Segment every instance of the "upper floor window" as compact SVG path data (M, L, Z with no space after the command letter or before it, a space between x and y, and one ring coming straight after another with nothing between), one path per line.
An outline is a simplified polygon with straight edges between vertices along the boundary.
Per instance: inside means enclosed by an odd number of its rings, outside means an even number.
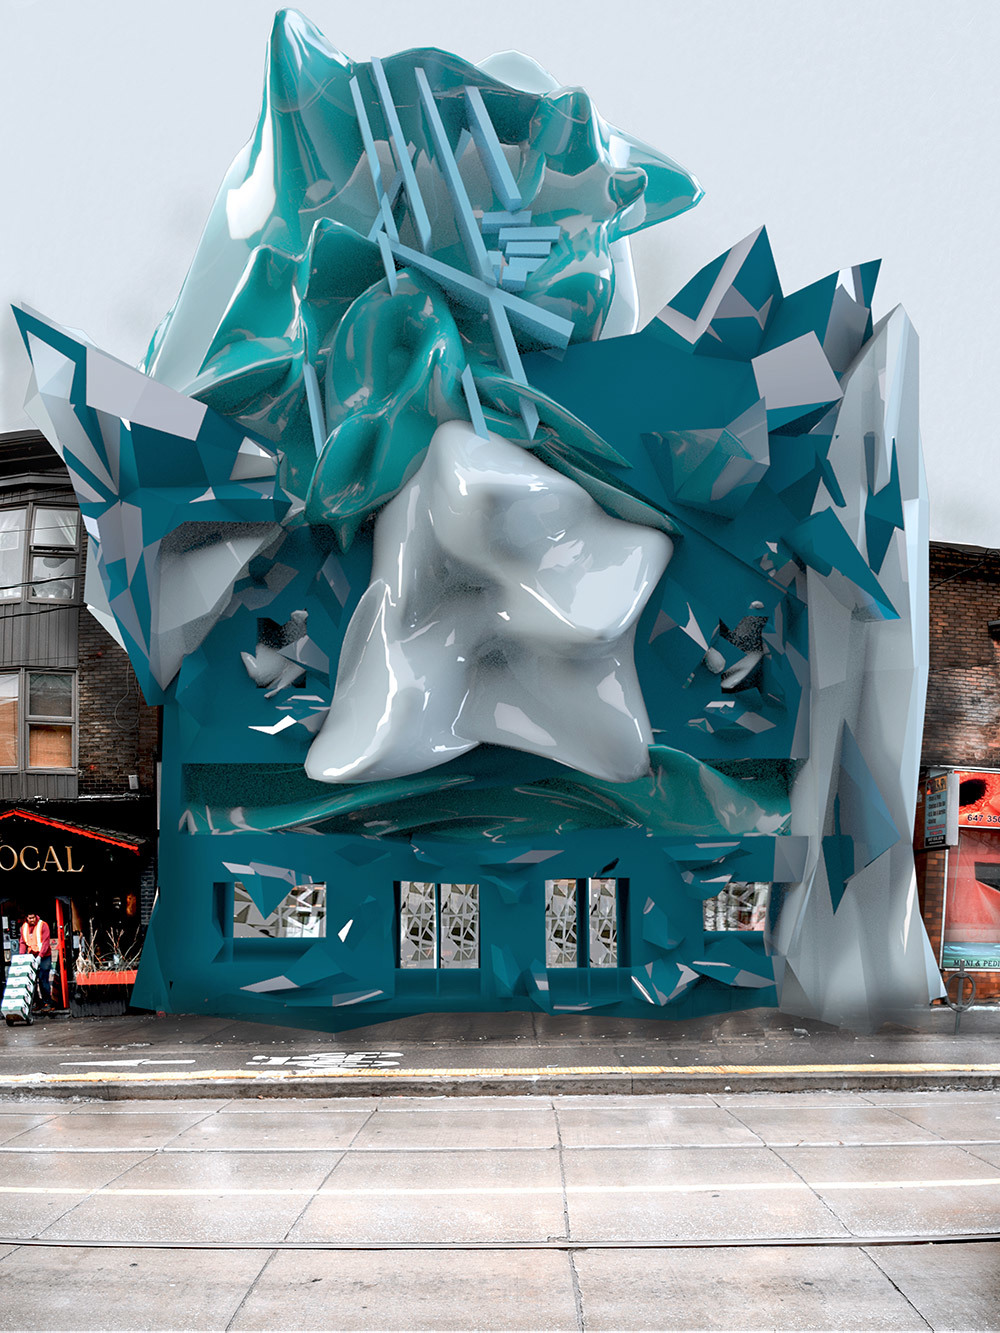
M73 601L76 597L78 561L79 514L76 508L34 504L0 510L0 601Z
M39 770L70 770L74 768L75 717L74 674L21 670L0 674L0 768Z

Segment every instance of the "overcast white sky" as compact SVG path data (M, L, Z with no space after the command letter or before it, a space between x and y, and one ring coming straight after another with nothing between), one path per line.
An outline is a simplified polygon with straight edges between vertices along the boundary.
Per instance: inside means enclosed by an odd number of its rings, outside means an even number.
M882 257L876 316L902 302L918 330L922 357L922 423L931 497L932 535L945 540L1000 547L1000 475L996 418L1000 266L996 254L1000 202L1000 102L996 69L1000 47L1000 0L578 0L509 0L504 6L468 0L312 0L300 6L338 47L358 59L419 45L440 45L476 62L496 50L517 48L533 56L563 82L585 86L606 118L661 148L699 176L707 197L693 212L648 234L637 248L651 315L699 266L765 222L786 292L856 261ZM29 426L22 407L28 368L7 306L21 300L88 334L110 353L134 363L178 290L223 173L255 125L273 4L265 0L0 0L5 58L0 90L0 172L6 201L0 255L0 432Z

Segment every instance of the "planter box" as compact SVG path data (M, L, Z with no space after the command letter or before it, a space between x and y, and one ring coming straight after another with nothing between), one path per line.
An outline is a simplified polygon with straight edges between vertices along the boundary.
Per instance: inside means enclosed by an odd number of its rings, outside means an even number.
M82 986L93 985L103 986L108 985L123 985L130 986L134 984L137 974L137 970L123 971L102 971L76 972L73 979L74 984Z

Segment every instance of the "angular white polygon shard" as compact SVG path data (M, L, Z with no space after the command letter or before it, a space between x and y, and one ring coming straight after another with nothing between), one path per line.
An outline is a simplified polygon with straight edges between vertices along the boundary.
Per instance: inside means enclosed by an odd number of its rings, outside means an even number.
M333 704L306 760L307 775L324 782L388 779L426 771L484 743L528 751L609 781L631 781L648 772L651 732L632 656L635 625L673 550L664 533L610 517L577 485L497 434L481 439L467 422L450 422L438 428L420 470L376 519L372 581L356 610L344 638Z
M758 390L770 411L808 404L838 401L841 395L841 389L814 332L810 331L802 336L753 358L751 362Z
M843 604L843 590L812 568L806 574L810 648L810 751L792 789L792 831L810 835L810 858L802 882L785 892L769 941L776 963L781 1008L787 1012L862 1029L926 1006L941 990L940 977L923 928L917 896L912 846L907 835L853 875L835 909L820 837L837 834L841 811L835 806L845 726L850 729L881 799L897 829L913 828L927 672L927 498L917 430L917 336L901 308L882 321L847 374L828 458L846 501L837 507L837 516L860 551L867 551L866 506L872 482L877 490L889 482L895 452L904 527L894 531L877 575L898 619L870 619L859 593L855 607ZM822 487L814 506L814 513L833 504Z

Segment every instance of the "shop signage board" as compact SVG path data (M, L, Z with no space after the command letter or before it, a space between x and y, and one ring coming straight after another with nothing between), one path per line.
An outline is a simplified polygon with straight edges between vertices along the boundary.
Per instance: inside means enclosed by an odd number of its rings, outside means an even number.
M930 776L925 789L924 812L924 846L929 849L956 845L958 839L959 815L959 774L952 772Z
M960 942L946 941L942 949L942 970L947 971L957 970L963 963L966 971L1000 971L1000 943L981 945Z
M958 798L958 827L978 827L993 828L1000 831L1000 772L976 771L960 771L953 775L957 782Z

